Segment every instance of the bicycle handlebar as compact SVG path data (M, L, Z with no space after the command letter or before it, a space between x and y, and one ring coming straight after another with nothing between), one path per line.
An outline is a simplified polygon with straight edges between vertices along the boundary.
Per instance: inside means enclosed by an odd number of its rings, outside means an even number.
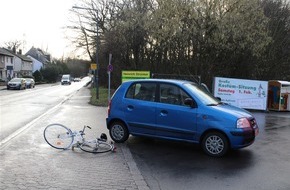
M91 129L91 127L90 126L86 126L86 124L83 128L83 130L81 131L84 135L85 128L87 128Z

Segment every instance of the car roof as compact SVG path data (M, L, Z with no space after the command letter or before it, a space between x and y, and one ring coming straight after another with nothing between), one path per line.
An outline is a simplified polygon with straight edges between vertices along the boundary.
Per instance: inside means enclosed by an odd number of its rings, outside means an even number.
M16 77L11 79L12 80L21 80L26 78L20 78Z
M132 80L124 82L125 83L143 82L164 82L178 84L190 83L194 83L196 82L186 80L172 79L134 79L136 80Z

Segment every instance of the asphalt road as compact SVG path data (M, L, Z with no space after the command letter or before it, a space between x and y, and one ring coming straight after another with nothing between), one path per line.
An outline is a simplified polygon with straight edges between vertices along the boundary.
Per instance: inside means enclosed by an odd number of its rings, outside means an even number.
M290 190L290 112L281 113L277 112L262 113L264 112L252 112L256 118L260 128L260 133L254 144L249 147L240 150L232 151L224 157L220 158L213 158L205 155L198 145L176 142L136 137L130 137L127 143L138 166L142 174L150 189L155 190L186 190L191 189L206 190L210 189L221 190L247 190L251 189L260 190Z
M70 97L68 90L74 87L58 86L57 88L51 87L47 89L34 89L23 91L15 91L8 95L6 91L1 91L1 134L3 135L3 126L14 126L12 132L24 123L31 126L6 145L0 152L1 159L0 180L2 188L7 187L11 189L37 189L41 188L66 189L138 189L138 180L144 178L147 184L141 183L143 188L148 186L153 190L186 190L191 189L206 190L210 189L221 190L246 190L250 189L261 190L290 190L290 112L253 112L259 125L260 131L255 143L249 147L236 151L232 151L223 158L213 158L204 154L198 145L193 144L136 137L130 136L129 140L124 145L129 147L135 161L125 161L122 150L115 155L96 157L85 154L55 151L44 142L42 135L44 127L50 123L60 123L78 129L84 124L96 127L91 134L98 134L102 132L108 133L105 127L106 108L97 108L85 104L89 96L88 92L79 95ZM36 97L25 103L20 107L11 100L22 100L37 93L43 92L42 99L49 99L40 104L41 100ZM35 113L20 116L23 120L17 124L15 120L20 113L21 109L29 109ZM132 170L128 166L136 163L138 167L137 173L141 172L142 176L132 179ZM46 114L35 123L31 123L31 119L41 116L44 111ZM73 179L78 178L85 180L85 187L84 181L78 182ZM4 112L6 106L9 110L9 114ZM56 109L52 109L56 105L61 105ZM10 131L5 129L6 133Z
M36 85L36 87L32 89L20 90L0 90L0 119L1 117L0 126L0 142L4 140L8 136L16 132L22 128L26 125L32 122L46 112L59 104L63 103L67 99L81 88L83 87L86 82L90 80L89 78L84 78L81 82L73 83L70 85L60 85L60 83L41 85Z
M53 123L60 123L68 127L74 131L82 129L84 125L89 125L92 129L86 131L85 139L92 139L100 136L101 133L108 133L105 120L107 113L107 107L98 107L88 104L90 97L90 90L85 87L75 91L73 89L77 84L69 86L58 86L54 88L46 87L49 89L46 93L42 95L42 102L46 102L47 95L50 91L53 99L59 96L60 98L54 105L43 114L39 110L40 117L35 118L35 122L31 122L27 123L22 132L10 139L4 143L0 143L0 190L21 190L21 189L34 190L44 189L55 190L145 190L149 189L136 165L128 148L123 144L118 144L116 152L110 152L102 154L93 154L84 152L77 148L73 152L71 149L67 150L58 150L49 146L44 139L43 132L46 126ZM64 88L66 92L72 90L73 94L64 99L62 93ZM25 93L27 91L14 91L8 93ZM43 107L44 103L40 103Z

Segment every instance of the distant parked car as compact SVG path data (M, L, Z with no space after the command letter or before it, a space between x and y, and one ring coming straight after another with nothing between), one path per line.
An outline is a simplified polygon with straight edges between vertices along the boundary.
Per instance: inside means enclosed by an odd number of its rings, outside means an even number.
M34 79L30 78L25 78L26 82L26 88L34 88L35 87L35 83Z
M74 82L78 82L82 80L79 78L74 78Z
M14 89L19 89L17 90L26 89L26 80L23 78L14 78L10 80L7 84L7 90Z
M117 143L121 143L126 141L130 135L143 136L173 140L184 141L195 143L199 143L206 154L216 157L223 156L228 150L246 147L252 144L258 134L258 127L254 116L248 111L221 102L206 90L199 85L188 81L157 79L145 79L143 80L128 81L121 84L114 94L109 104L108 112L108 116L106 120L111 138Z

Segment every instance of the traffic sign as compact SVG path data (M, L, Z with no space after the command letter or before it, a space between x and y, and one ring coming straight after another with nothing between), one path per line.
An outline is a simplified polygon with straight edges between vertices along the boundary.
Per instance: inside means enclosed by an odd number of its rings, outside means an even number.
M113 70L113 65L111 64L110 63L107 67L107 71L110 72L114 71Z
M92 63L91 66L91 70L96 70L97 68L97 64Z

